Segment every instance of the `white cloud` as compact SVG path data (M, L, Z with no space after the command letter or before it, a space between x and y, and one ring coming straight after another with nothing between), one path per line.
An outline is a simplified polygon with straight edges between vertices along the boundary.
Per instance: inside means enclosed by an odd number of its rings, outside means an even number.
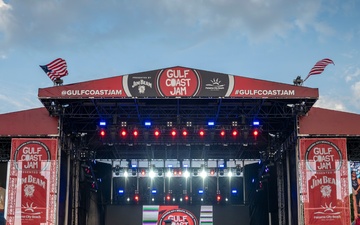
M3 29L8 39L8 43L0 43L0 49L9 46L23 46L38 49L48 50L48 45L52 44L53 48L61 49L72 48L79 46L88 46L87 42L92 41L98 43L127 38L136 39L143 38L145 32L148 36L154 36L161 40L165 38L171 40L171 43L187 40L195 44L203 40L232 32L236 33L240 37L246 37L248 41L261 40L273 37L285 38L294 27L305 31L307 27L312 27L320 33L329 34L333 30L326 24L315 21L321 7L321 3L313 0L305 0L296 4L286 0L262 1L258 0L248 1L229 0L189 1L185 4L183 0L135 1L109 1L105 4L101 4L97 1L80 0L76 1L65 0L61 1L38 1L34 0L20 1L14 0L9 2L12 9L1 0L0 4L5 8L7 13L0 13L7 28Z
M356 67L350 66L346 68L344 72L345 80L346 82L350 82L359 77L360 77L360 68L358 67Z
M316 102L314 106L317 107L329 109L340 111L348 111L348 110L343 102L344 101L342 101L331 96L321 96L317 102Z

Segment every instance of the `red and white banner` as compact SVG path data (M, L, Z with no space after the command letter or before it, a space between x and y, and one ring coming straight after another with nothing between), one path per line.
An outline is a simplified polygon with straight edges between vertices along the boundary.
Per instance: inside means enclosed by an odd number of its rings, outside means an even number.
M252 98L275 98L279 99L298 98L318 98L318 89L268 81L237 76L213 72L182 67L173 67L165 69L156 70L90 81L67 85L56 86L48 88L39 89L38 98L50 98L54 97L59 98L118 98L136 97L138 98L161 97L174 97L178 98L209 97Z
M57 149L58 143L57 139L40 139L14 138L12 141L9 176L8 179L9 183L8 190L7 213L6 217L7 221L7 225L22 225L26 224L37 225L48 225L55 224L56 218L57 186L57 170L58 166L57 155Z
M300 140L300 194L303 205L305 225L346 225L350 224L350 214L349 189L346 142L345 138L305 138Z

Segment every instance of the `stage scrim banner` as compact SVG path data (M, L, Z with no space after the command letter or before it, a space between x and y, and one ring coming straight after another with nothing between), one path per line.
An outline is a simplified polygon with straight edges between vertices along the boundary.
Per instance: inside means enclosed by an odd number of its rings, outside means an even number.
M7 211L6 215L7 221L7 225L22 225L26 224L37 225L48 225L55 224L56 218L57 186L57 169L58 165L57 156L57 149L58 143L57 139L18 138L13 138L12 142L10 164L10 168L8 180L8 192Z
M350 213L348 169L347 160L346 139L342 138L305 138L300 140L300 188L301 201L303 205L305 225L346 225L350 224Z

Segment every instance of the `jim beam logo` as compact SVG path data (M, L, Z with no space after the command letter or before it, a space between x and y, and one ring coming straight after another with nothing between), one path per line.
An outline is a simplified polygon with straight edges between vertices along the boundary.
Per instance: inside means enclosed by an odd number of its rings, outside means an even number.
M196 71L187 68L175 67L176 68L171 68L160 71L157 77L157 84L158 90L161 96L172 97L187 97L196 96L199 91L200 84L199 76Z
M146 88L147 87L152 88L153 86L152 82L146 81L148 80L141 79L139 80L133 80L132 86L131 86L133 89L136 88L138 89L138 93L141 94L145 94Z
M198 221L194 214L187 210L183 209L174 209L172 210L166 211L166 212L162 214L160 220L159 219L158 225L165 225L165 221L169 221L170 220L172 225L198 225Z
M311 171L316 172L332 172L337 171L341 169L343 159L341 151L338 146L333 143L329 141L324 140L320 140L313 143L307 148L305 156L307 168Z
M44 171L49 165L50 159L50 151L47 145L40 141L32 140L23 143L16 148L14 156L15 166L17 170L27 170Z

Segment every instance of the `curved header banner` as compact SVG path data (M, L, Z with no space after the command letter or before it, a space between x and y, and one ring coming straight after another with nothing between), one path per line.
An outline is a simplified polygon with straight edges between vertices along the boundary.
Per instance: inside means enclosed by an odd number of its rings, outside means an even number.
M66 85L40 89L39 90L38 98L130 98L134 97L139 98L201 98L205 97L254 98L318 98L318 89L255 79L200 70L182 67L173 67L163 69L132 74Z

